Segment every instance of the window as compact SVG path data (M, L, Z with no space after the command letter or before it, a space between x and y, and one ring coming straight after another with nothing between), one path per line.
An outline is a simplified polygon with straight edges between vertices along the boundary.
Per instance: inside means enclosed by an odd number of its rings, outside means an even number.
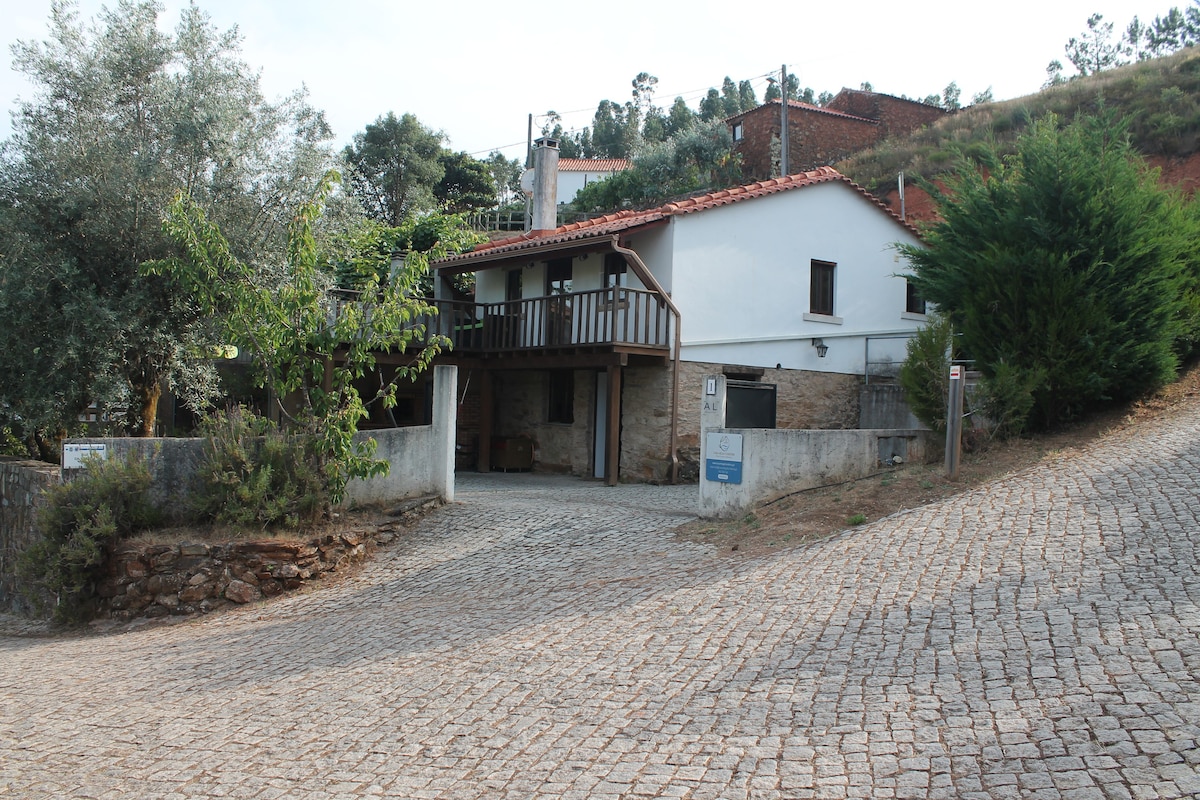
M926 315L926 302L918 293L916 289L911 282L906 281L906 313Z
M570 370L556 370L548 373L548 394L547 417L548 422L553 423L571 424L575 421L573 415L574 401L574 372Z
M624 258L620 254L610 253L605 255L604 268L604 279L603 288L623 288L627 287L628 265Z
M733 123L732 130L732 135L733 141L741 141L744 137L744 128L742 122Z
M546 296L569 294L572 289L572 258L549 260L546 267Z
M834 276L836 264L824 261L812 260L810 268L810 313L821 315L834 316Z

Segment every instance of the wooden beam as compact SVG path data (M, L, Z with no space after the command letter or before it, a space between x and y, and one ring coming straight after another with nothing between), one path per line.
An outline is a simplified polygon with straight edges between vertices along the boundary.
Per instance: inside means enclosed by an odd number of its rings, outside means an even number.
M617 485L619 478L620 445L621 403L621 386L623 367L619 366L609 366L607 370L608 382L608 395L607 408L608 416L606 429L607 437L605 455L606 459L605 468L605 483L609 486Z
M481 383L480 388L481 395L480 402L479 439L477 450L477 471L483 473L490 472L490 451L493 428L494 398L493 375L489 370L483 370L480 376Z

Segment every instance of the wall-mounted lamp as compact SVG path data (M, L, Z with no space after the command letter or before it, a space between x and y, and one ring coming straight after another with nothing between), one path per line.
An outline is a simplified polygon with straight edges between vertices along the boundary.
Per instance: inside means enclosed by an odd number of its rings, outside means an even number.
M829 347L823 343L823 339L819 338L812 338L812 345L816 348L818 357L823 359L827 354Z

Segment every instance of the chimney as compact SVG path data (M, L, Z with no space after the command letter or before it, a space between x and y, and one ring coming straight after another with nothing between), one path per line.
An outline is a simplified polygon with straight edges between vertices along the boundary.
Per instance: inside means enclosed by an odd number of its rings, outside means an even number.
M548 137L543 137L535 140L533 149L534 183L532 205L532 232L536 234L547 232L557 228L557 169L560 151L558 140Z

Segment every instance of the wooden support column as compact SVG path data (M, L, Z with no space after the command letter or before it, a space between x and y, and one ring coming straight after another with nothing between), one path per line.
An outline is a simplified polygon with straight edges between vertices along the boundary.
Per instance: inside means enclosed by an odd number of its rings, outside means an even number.
M623 367L611 364L607 369L608 396L607 403L607 440L605 448L605 483L609 486L617 485L619 477L621 409L621 386Z
M477 451L477 471L483 473L490 472L490 450L493 431L494 398L493 381L493 372L488 369L482 369L480 376L480 390L481 394L479 428L479 439Z

